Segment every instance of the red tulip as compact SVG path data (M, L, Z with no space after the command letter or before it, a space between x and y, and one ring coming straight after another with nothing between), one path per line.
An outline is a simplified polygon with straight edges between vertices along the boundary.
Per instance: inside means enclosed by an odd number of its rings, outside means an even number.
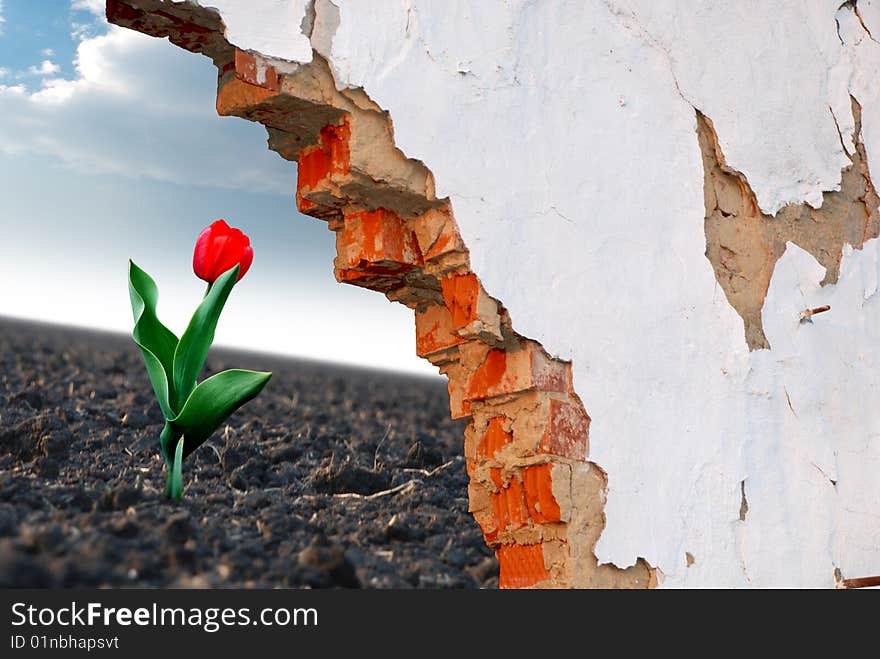
M253 260L253 253L248 236L238 229L229 227L225 220L221 219L214 222L202 231L196 242L193 258L193 270L199 278L213 284L218 277L235 266L239 265L238 282L242 279L250 267Z

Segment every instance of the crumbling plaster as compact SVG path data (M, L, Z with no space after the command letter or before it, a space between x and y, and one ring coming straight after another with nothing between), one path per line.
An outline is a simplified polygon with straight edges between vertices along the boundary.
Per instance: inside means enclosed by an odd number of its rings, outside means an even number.
M449 196L472 265L489 294L504 302L519 331L573 364L574 386L592 418L589 458L608 473L606 527L595 550L599 559L625 567L642 557L661 571L662 585L833 585L835 567L846 577L880 573L880 414L873 403L878 386L877 240L869 240L860 252L845 247L837 284L818 286L825 273L811 256L791 244L776 264L763 309L763 328L772 350L748 351L741 319L725 297L705 254L703 174L695 109L712 119L727 166L744 174L762 211L770 216L786 204L821 205L823 192L837 189L854 143L850 93L861 105L868 169L880 171L880 43L878 2L841 3L837 0L767 2L613 0L584 2L389 0L385 2L270 0L200 0L220 11L231 44L263 54L281 70L311 59L311 46L328 60L338 87L361 88L393 118L396 146L432 170L438 198ZM826 304L832 310L800 324L803 309Z

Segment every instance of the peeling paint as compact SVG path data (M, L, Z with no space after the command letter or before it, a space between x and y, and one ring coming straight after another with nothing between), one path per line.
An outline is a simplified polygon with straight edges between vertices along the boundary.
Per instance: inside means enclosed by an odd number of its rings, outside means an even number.
M868 173L864 145L861 138L861 105L852 98L852 113L854 121L854 148L846 155L852 163L841 172L840 191L823 192L821 207L813 208L806 204L788 204L772 216L761 213L755 194L745 176L727 166L711 121L700 112L697 117L697 127L704 168L706 254L712 264L716 277L730 303L743 319L746 340L751 350L771 348L762 330L761 313L775 264L784 251L787 241L796 244L812 254L827 270L822 284L836 283L844 244L861 249L864 242L880 236L880 202Z

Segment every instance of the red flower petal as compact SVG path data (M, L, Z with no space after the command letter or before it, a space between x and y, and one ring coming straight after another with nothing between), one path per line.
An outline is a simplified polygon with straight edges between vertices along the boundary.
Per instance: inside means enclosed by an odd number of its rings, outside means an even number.
M253 261L254 252L252 248L248 245L245 249L242 257L240 263L240 268L238 276L238 282L242 279L249 269Z
M240 268L238 278L239 282L250 267L253 260L253 253L248 236L238 229L230 227L225 220L221 219L214 222L201 232L196 242L193 257L193 269L196 276L210 283L214 283L218 277L238 264Z

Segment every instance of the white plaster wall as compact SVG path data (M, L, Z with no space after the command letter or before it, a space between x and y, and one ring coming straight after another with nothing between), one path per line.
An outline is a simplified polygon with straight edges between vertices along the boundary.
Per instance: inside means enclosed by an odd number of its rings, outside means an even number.
M192 3L215 9L221 13L226 27L226 36L230 43L284 60L298 62L311 61L312 49L308 38L299 28L306 11L308 0L200 0Z
M852 119L845 81L835 66L845 53L840 47L833 15L841 3L836 0L784 0L780 1L752 0L697 2L690 0L605 0L626 27L666 54L682 95L713 120L728 165L747 175L764 213L773 214L787 203L805 201L816 207L821 205L823 190L837 189L841 169L849 164L840 143L832 112L852 131Z
M422 159L435 174L439 196L450 196L477 275L510 312L517 330L574 364L575 385L591 416L591 458L609 472L607 527L596 549L600 560L627 567L641 556L665 574L664 586L832 586L835 566L848 578L880 573L880 413L878 409L878 252L876 241L844 258L839 284L820 289L821 267L792 245L776 268L763 312L772 351L747 352L740 318L729 306L704 255L702 169L695 131L695 106L713 120L729 165L746 174L764 211L772 213L788 202L821 204L821 192L838 188L846 149L853 148L849 93L861 101L869 166L880 172L880 42L879 3L859 1L861 19L838 1L546 0L319 0L311 45L329 60L339 86L361 87L393 117L397 144L407 156ZM199 0L222 11L231 43L291 62L309 60L301 25L306 4L300 0ZM827 303L833 308L810 325L796 322L802 309ZM743 522L740 517L742 487L749 506ZM695 564L686 568L685 551L694 555Z

